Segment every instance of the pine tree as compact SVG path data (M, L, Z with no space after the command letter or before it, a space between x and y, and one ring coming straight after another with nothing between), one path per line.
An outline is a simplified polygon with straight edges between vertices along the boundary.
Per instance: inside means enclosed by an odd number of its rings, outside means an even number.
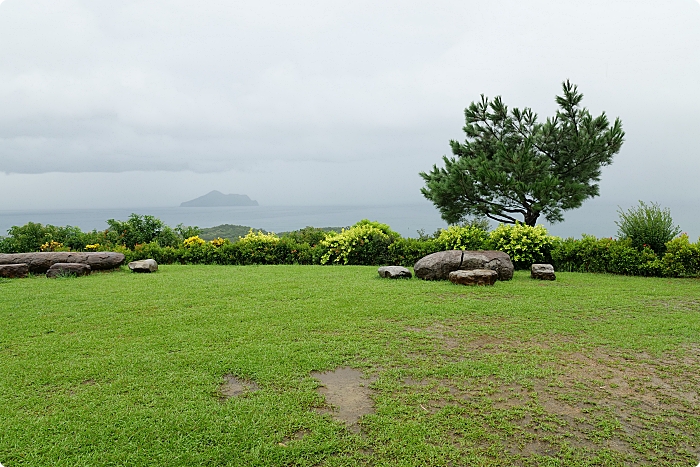
M564 95L555 97L559 108L555 116L544 123L537 122L537 115L529 108L509 110L499 95L491 101L485 96L465 109L466 124L463 129L466 135L465 142L450 141L454 157L443 156L444 168L439 168L435 165L430 173L420 172L427 185L421 189L422 194L436 205L446 223L454 224L466 220L469 216L486 217L504 223L522 222L533 227L541 214L550 223L563 221L563 211L580 207L585 200L599 195L600 168L612 164L613 156L619 152L624 140L624 133L619 117L611 126L604 112L594 119L587 109L581 107L582 95L576 86L567 80L562 85Z

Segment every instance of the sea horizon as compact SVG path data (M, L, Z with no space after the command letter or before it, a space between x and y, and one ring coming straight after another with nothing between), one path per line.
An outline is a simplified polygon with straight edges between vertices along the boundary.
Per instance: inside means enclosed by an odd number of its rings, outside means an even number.
M85 231L107 229L107 219L126 220L130 214L153 215L168 225L175 226L180 223L205 228L226 224L241 225L276 232L297 230L308 226L319 227L347 227L363 219L383 222L405 237L417 237L419 229L429 234L448 225L441 218L436 208L431 203L411 203L384 205L334 205L195 207L165 206L160 207L24 209L0 210L0 236L6 236L9 228L32 222L62 226L76 226ZM613 237L617 236L618 204L593 200L578 209L565 212L565 222L550 225L542 217L539 223L545 226L552 235L580 238L583 233L600 237ZM676 205L672 210L674 222L695 241L700 233L700 219L696 216L692 203L685 205Z

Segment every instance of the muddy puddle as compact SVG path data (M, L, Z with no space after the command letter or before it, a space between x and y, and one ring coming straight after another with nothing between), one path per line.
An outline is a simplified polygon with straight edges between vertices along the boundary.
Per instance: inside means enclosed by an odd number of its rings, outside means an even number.
M223 375L224 383L219 387L220 399L223 401L227 400L233 397L237 397L260 389L256 383L238 378L231 374Z
M326 404L332 409L324 408L316 409L320 413L330 413L334 419L344 422L350 431L354 433L359 433L360 427L358 423L361 417L374 412L374 406L371 397L372 390L368 387L372 380L363 377L363 372L350 368L344 367L328 372L312 372L311 376L321 381L322 385L318 388L318 392L325 397Z

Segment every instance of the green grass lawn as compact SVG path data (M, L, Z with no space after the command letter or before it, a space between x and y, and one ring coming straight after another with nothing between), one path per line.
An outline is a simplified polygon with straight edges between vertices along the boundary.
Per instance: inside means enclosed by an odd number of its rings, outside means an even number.
M558 272L557 282L532 281L524 271L490 288L469 288L442 282L380 280L374 267L265 266L162 266L157 274L137 275L123 270L77 278L6 280L0 281L0 462L5 466L269 466L287 465L468 466L697 466L700 455L700 279L662 279ZM359 368L366 376L375 412L361 418L356 431L334 418L310 373L341 367ZM248 385L243 393L224 399L221 390L227 374Z

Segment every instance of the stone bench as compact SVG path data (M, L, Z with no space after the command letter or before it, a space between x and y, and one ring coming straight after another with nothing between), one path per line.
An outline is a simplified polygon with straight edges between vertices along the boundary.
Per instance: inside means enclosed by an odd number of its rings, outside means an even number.
M91 268L89 265L81 263L55 263L46 271L46 277L51 278L55 278L61 276L66 276L70 275L75 276L80 276L89 275L91 272Z
M26 278L29 273L29 266L25 263L20 263L18 264L4 264L0 265L0 277L5 278Z
M26 264L29 268L29 272L36 274L44 274L53 264L60 263L82 263L90 266L92 270L107 270L119 267L124 261L125 257L123 254L114 252L35 252L29 253L0 254L0 265L19 264Z

